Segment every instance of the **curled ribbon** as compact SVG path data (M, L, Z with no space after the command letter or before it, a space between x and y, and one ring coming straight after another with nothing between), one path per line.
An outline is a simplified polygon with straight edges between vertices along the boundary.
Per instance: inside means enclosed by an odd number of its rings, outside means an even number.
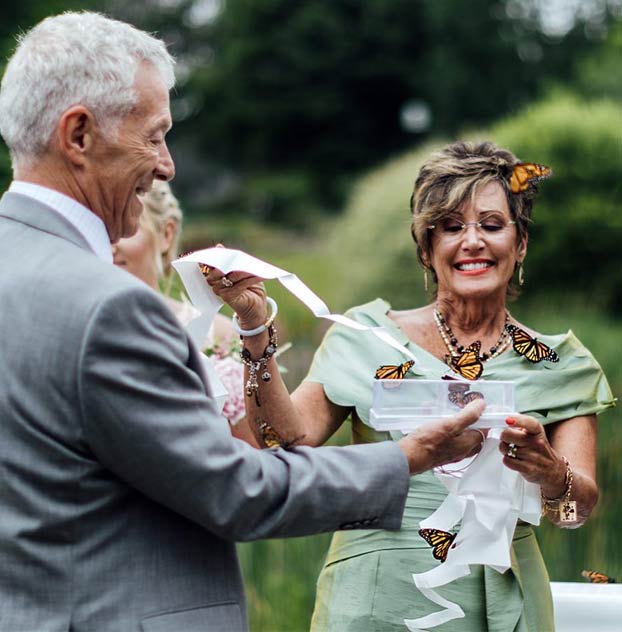
M528 482L519 474L505 467L498 447L500 430L492 428L480 452L475 458L455 464L452 473L447 466L434 472L448 490L449 494L435 512L419 524L423 528L433 528L447 531L462 519L462 527L457 535L444 563L426 572L412 575L415 585L427 598L445 609L421 618L403 621L410 632L419 632L457 618L464 617L464 613L460 606L445 599L434 590L458 578L470 574L470 564L488 565L501 574L511 567L510 548L518 518L535 525L540 523L540 486Z
M324 301L308 288L296 275L268 263L239 250L223 248L210 248L194 252L176 260L172 264L180 275L190 299L201 315L189 323L188 330L195 341L203 339L215 315L222 306L222 302L213 292L204 279L197 264L201 263L218 269L227 274L234 271L246 272L264 279L276 279L310 309L315 316L333 321L360 331L369 331L416 363L416 357L412 352L399 342L383 327L367 327L345 316L331 313Z

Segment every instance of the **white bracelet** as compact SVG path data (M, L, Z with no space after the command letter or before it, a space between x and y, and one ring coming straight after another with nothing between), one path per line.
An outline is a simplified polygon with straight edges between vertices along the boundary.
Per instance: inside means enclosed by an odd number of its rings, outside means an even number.
M253 329L245 330L241 328L236 313L232 317L232 325L234 330L238 335L246 337L251 337L259 334L267 330L273 323L278 313L278 306L275 300L270 297L266 296L266 300L271 310L269 317L265 323Z

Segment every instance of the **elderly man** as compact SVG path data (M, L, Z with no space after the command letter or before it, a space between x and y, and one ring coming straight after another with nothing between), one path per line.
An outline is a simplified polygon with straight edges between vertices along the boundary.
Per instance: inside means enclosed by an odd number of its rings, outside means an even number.
M0 130L11 152L15 179L0 203L0 305L0 629L4 632L240 631L247 629L243 592L233 541L358 527L399 528L410 474L461 457L477 448L479 434L466 428L482 413L479 402L450 423L437 424L396 443L340 448L258 451L231 437L227 423L217 412L199 353L158 296L132 276L111 265L110 243L135 232L142 207L140 196L158 179L172 179L175 169L164 138L171 125L168 91L173 86L173 62L160 41L126 24L91 13L67 14L46 19L24 36L9 63L0 90Z

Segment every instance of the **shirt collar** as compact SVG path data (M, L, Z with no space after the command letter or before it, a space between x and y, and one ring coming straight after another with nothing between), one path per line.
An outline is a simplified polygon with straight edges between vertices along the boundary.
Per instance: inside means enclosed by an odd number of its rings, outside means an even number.
M10 192L30 197L48 206L61 215L75 227L85 239L97 257L108 263L112 263L113 259L109 236L103 221L89 209L72 198L55 190L28 182L14 180L9 187Z

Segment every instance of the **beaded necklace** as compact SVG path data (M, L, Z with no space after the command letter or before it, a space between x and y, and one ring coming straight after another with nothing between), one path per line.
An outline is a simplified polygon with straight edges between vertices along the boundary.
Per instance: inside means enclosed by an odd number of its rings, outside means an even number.
M434 320L440 335L444 342L452 358L456 358L462 355L465 351L465 347L459 344L453 332L442 315L439 309L435 308L433 314ZM496 343L490 348L488 352L482 353L478 358L483 362L493 358L501 354L511 342L511 336L507 328L509 321L509 314L506 310L504 326L500 336Z

